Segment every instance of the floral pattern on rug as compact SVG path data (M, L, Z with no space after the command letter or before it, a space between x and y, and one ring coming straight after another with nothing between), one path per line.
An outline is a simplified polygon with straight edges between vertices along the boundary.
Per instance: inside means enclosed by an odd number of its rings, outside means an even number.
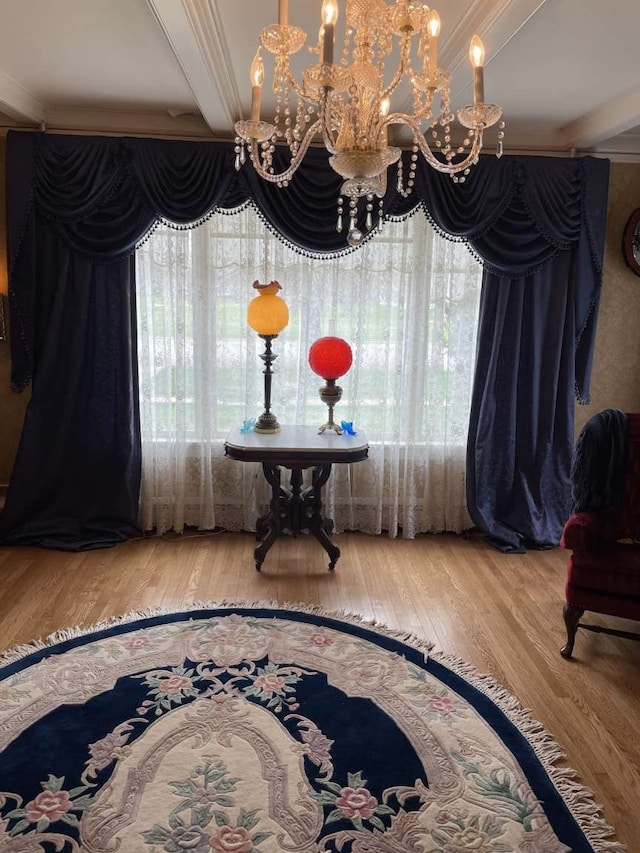
M287 618L287 611L261 616L222 611L219 615L120 627L103 636L87 635L63 652L54 647L32 665L12 668L0 682L0 853L183 853L437 853L567 853L573 848L560 841L518 762L474 706L436 677L419 654L403 645L331 620Z

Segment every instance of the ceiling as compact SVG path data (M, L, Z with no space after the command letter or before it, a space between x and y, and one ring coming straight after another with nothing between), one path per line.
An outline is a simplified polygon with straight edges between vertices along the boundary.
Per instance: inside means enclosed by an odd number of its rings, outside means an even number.
M251 95L249 69L260 29L277 19L278 0L0 0L0 125L70 132L137 134L194 138L233 138L233 122L249 115ZM503 106L506 123L505 150L565 154L599 153L620 160L640 162L640 60L638 56L639 0L493 0L447 0L447 4L436 4L442 20L440 64L453 72L452 93L454 110L472 99L471 72L467 57L470 38L476 32L484 39L487 58L485 76L486 98ZM314 42L320 23L321 0L289 0L289 22L304 28ZM265 86L262 117L268 117L271 103ZM345 0L339 0L343 18Z

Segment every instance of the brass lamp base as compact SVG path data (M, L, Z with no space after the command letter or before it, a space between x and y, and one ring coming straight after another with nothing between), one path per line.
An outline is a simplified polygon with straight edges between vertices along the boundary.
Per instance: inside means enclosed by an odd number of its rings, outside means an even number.
M334 423L333 418L333 411L334 407L340 400L342 396L342 388L335 384L336 379L327 379L326 385L322 386L319 390L321 400L328 406L329 412L328 421L319 428L318 434L321 434L330 429L340 435L342 434L342 429L339 425Z
M271 410L271 395L272 363L278 356L272 352L272 341L278 335L259 335L265 341L265 351L258 356L263 362L266 368L263 372L264 378L264 393L265 399L264 404L265 408L262 414L257 418L254 428L254 432L265 434L274 434L279 432L281 428L276 417Z
M265 412L257 419L254 428L254 432L265 434L274 434L280 432L281 428L276 417L270 412Z

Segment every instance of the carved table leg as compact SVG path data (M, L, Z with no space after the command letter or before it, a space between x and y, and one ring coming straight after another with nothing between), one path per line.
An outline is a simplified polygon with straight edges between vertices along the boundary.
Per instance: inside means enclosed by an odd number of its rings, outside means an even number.
M290 484L290 495L288 499L287 514L288 527L292 535L296 536L300 533L304 531L304 517L302 509L303 503L302 489L303 475L303 468L296 467L291 469Z
M567 641L560 651L561 655L566 658L571 658L572 654L577 630L579 626L579 621L584 613L585 609L564 603L563 613L567 634Z
M265 538L269 531L270 527L269 519L271 514L267 513L264 515L259 517L256 522L255 538L259 541Z
M317 466L313 469L311 491L309 497L307 514L308 518L309 530L320 543L330 558L329 569L333 571L340 556L340 549L333 543L328 534L334 529L333 519L324 519L321 513L321 491L323 486L329 478L331 471L331 464Z
M256 526L256 535L260 537L260 544L254 549L254 557L257 571L260 571L266 555L280 534L281 528L281 497L282 489L280 480L281 476L280 468L276 465L269 465L263 462L263 472L272 489L269 514L258 519Z

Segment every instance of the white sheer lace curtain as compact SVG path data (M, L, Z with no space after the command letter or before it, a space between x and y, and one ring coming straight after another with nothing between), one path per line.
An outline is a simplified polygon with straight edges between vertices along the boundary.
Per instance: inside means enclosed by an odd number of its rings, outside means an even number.
M137 252L138 333L143 464L140 522L143 529L183 531L184 526L251 530L268 502L268 492L260 467L224 459L223 443L228 430L263 410L262 342L246 325L246 306L255 293L251 282L278 279L290 310L290 324L274 342L276 358L271 405L281 424L325 422L326 408L317 397L320 380L308 367L308 347L319 337L332 334L348 339L354 351L353 369L339 381L344 394L335 414L365 431L370 441L370 459L350 466L336 466L325 491L325 507L339 529L412 537L421 532L460 531L470 525L465 503L465 454L482 268L463 245L438 236L421 212L402 222L385 224L383 231L359 251L328 260L310 259L290 249L269 232L250 206L235 215L217 215L196 229L181 231L161 226Z

